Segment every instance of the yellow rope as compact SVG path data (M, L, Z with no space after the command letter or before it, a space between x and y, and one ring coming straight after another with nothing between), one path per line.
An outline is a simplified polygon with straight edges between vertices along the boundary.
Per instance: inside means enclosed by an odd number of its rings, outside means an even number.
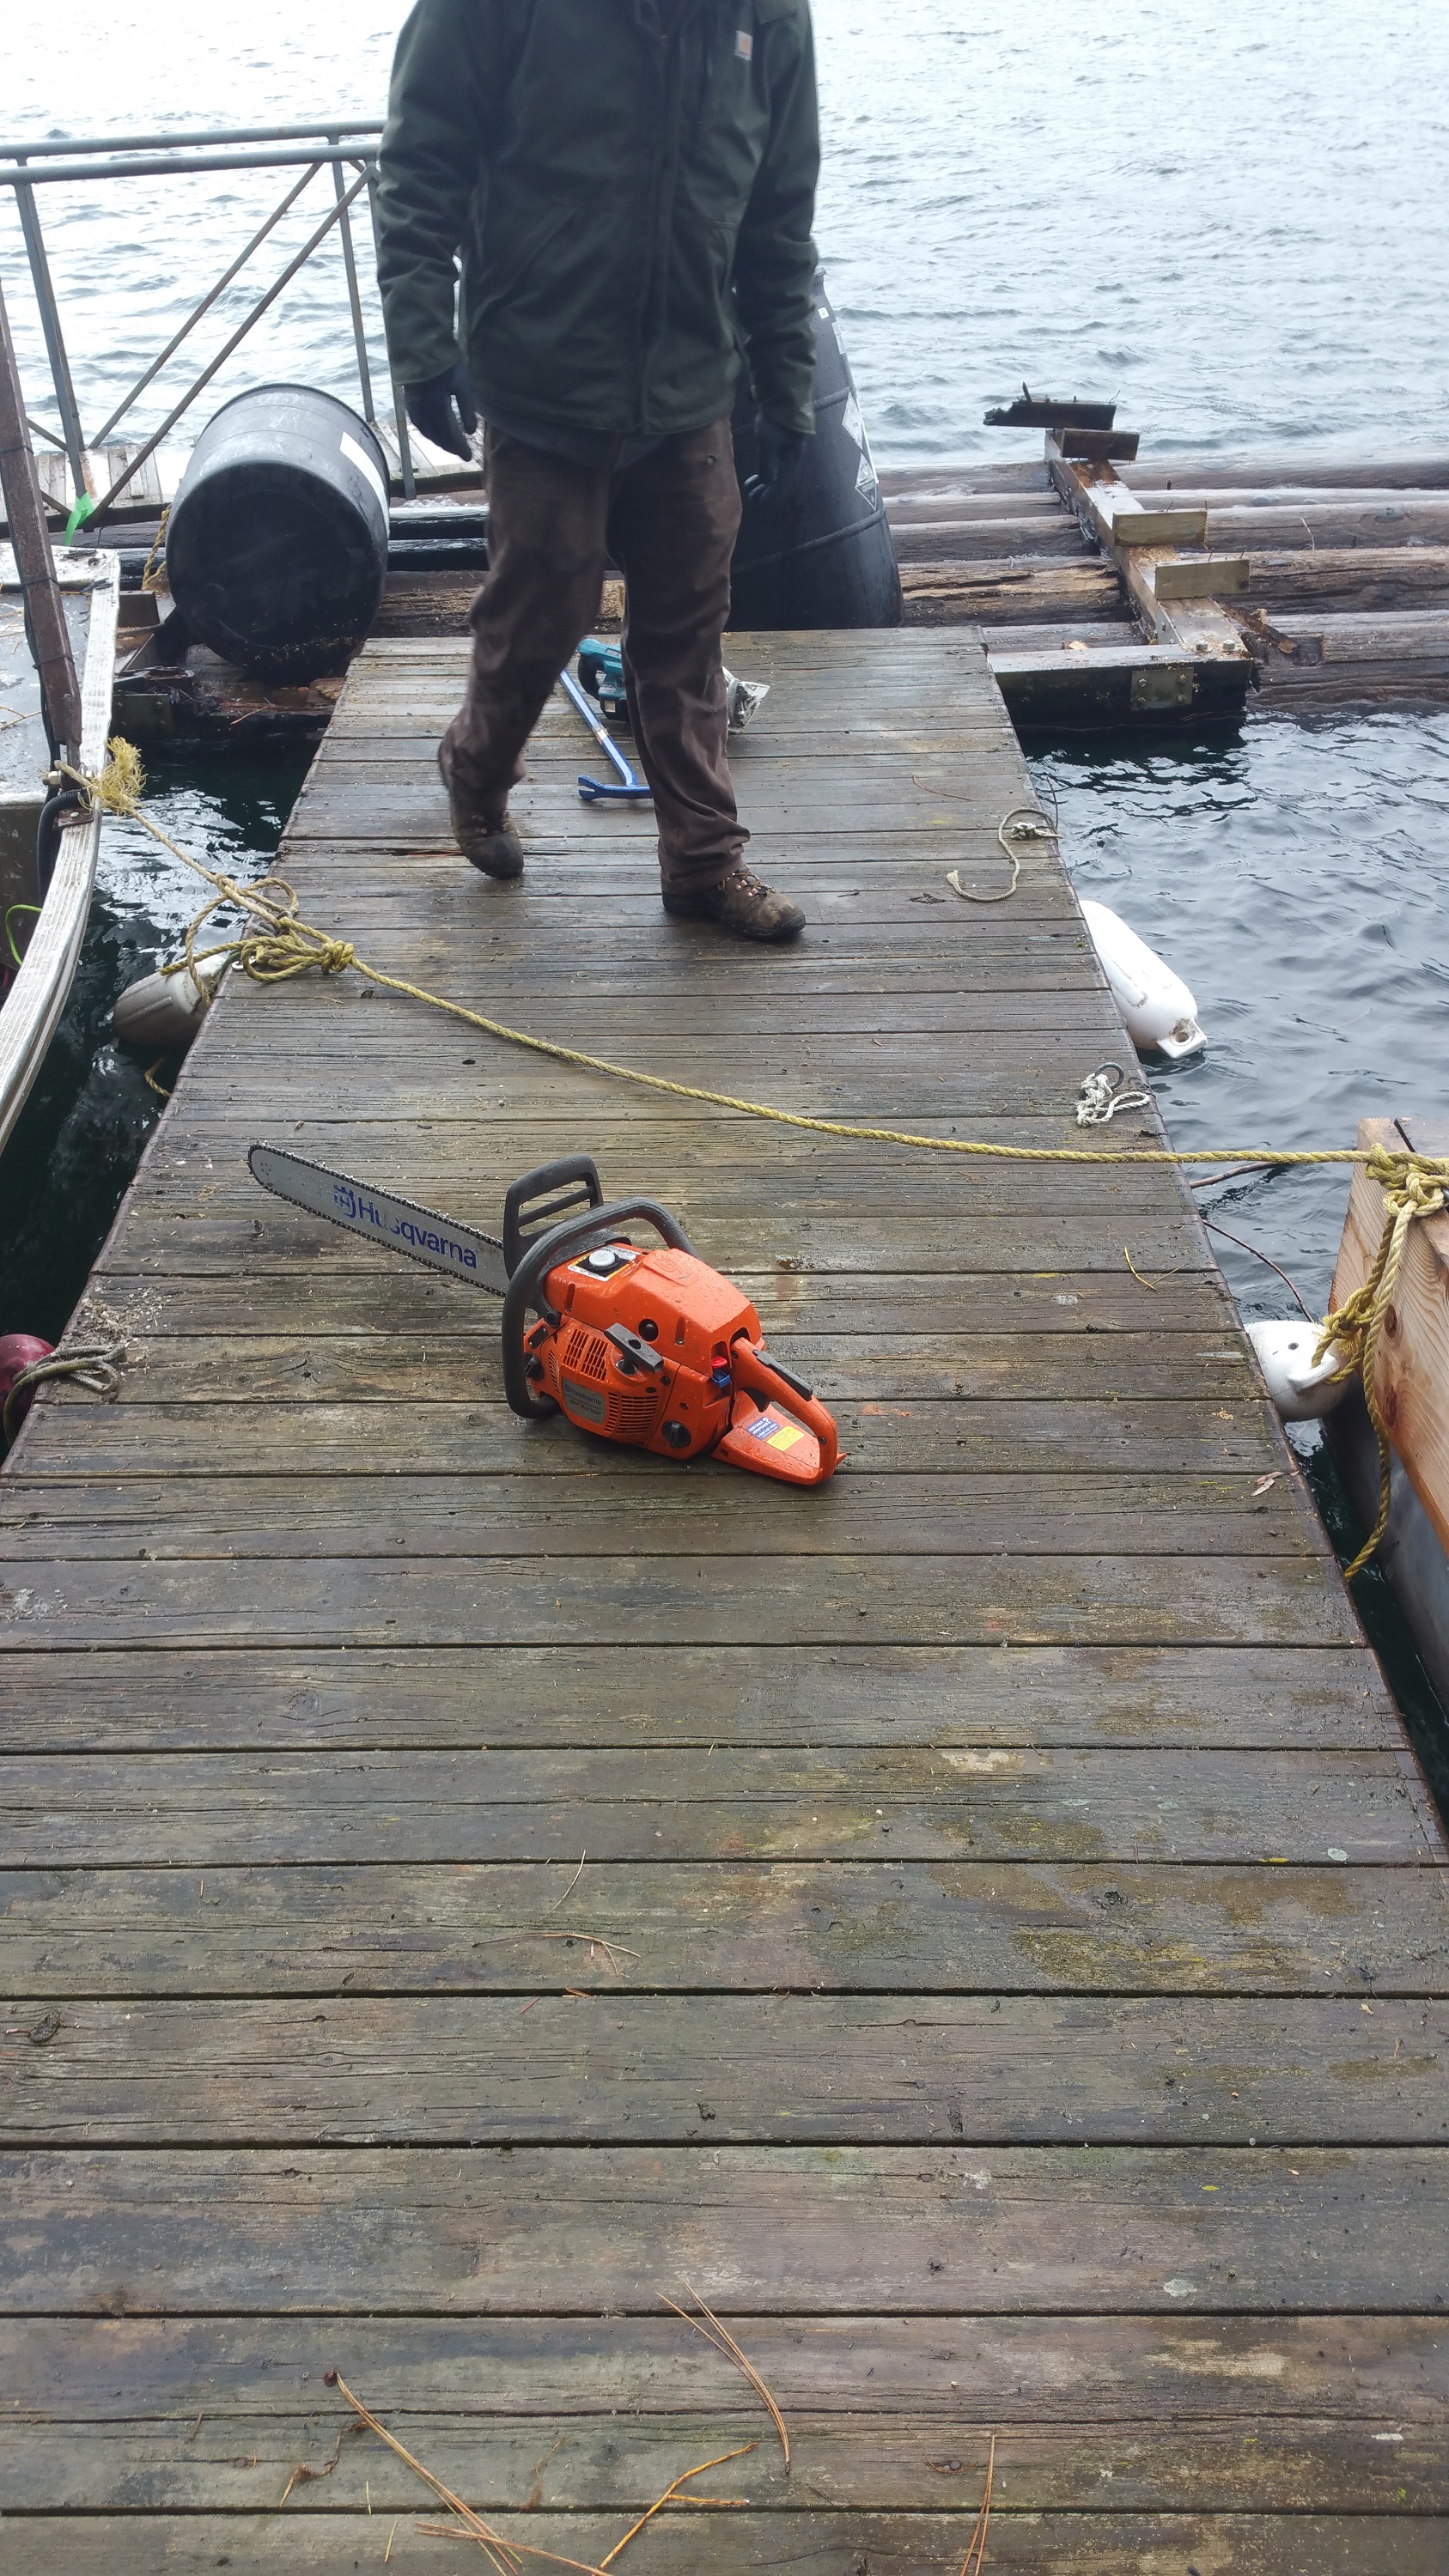
M1364 1284L1340 1307L1325 1319L1314 1355L1315 1367L1335 1345L1346 1355L1338 1378L1358 1374L1379 1448L1379 1502L1373 1532L1345 1572L1348 1579L1355 1575L1374 1557L1385 1533L1391 1498L1391 1448L1389 1434L1380 1409L1375 1382L1379 1344L1393 1296L1409 1228L1416 1219L1429 1217L1445 1208L1449 1165L1428 1157L1396 1153L1376 1144L1363 1157L1369 1177L1379 1184L1385 1199L1385 1219L1373 1268Z
M154 569L162 552L170 511L170 504L162 508L155 538L143 569L140 586L143 593L153 593L160 585Z
M99 778L65 767L62 772L109 810L137 820L159 843L216 889L184 934L184 959L162 971L176 972L184 962L199 983L202 964L223 957L260 984L280 984L314 971L331 975L354 969L375 985L444 1012L479 1031L553 1060L665 1094L812 1133L974 1158L1045 1164L1180 1166L1208 1162L1251 1163L1282 1167L1365 1164L1384 1188L1390 1204L1373 1276L1356 1298L1324 1320L1320 1353L1336 1339L1352 1350L1381 1447L1381 1509L1374 1535L1347 1572L1357 1573L1382 1538L1387 1509L1388 1445L1371 1382L1378 1342L1409 1223L1446 1205L1449 1160L1382 1148L1276 1149L1259 1145L1179 1151L1161 1148L1073 1149L930 1136L912 1131L829 1120L641 1071L514 1027L368 964L350 942L335 939L299 918L297 893L280 877L246 887L187 853L140 809L145 776L136 748L117 736ZM194 943L205 920L229 903L260 925L199 954ZM1356 1312L1365 1298L1368 1329L1364 1331Z

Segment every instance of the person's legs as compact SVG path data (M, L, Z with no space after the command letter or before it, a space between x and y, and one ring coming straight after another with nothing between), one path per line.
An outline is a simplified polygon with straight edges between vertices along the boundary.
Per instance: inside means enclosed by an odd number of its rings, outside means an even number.
M522 752L561 671L597 616L605 561L605 525L609 486L609 467L580 465L489 430L486 447L489 500L489 572L470 612L473 652L464 704L442 739L438 764L449 789L455 830L465 854L494 873L516 873L523 861L494 849L504 831L509 787L523 774Z
M653 794L658 827L661 876L666 889L687 891L717 883L739 859L749 835L739 824L728 763L726 697L720 641L728 615L731 557L741 514L728 420L662 442L614 480L608 523L610 546L626 577L626 604L622 647L633 735Z
M739 822L727 754L727 710L721 641L729 609L731 557L742 514L728 419L662 442L614 479L607 520L610 549L625 575L624 668L633 735L654 799L665 909L686 917L710 918L740 935L769 940L792 937L804 924L798 907L763 885L742 860L748 834Z

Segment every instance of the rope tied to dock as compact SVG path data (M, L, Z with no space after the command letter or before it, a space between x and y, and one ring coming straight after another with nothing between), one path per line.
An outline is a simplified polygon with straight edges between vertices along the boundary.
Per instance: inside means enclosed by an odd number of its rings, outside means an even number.
M1390 1315L1404 1249L1412 1223L1443 1211L1449 1191L1449 1160L1414 1153L1396 1152L1376 1143L1360 1157L1367 1173L1384 1194L1385 1216L1374 1264L1363 1286L1324 1319L1314 1357L1315 1367L1336 1347L1344 1353L1344 1364L1335 1374L1340 1381L1358 1375L1379 1451L1379 1495L1377 1516L1372 1533L1344 1573L1349 1580L1373 1559L1385 1535L1391 1500L1391 1440L1376 1391L1378 1349Z
M7 1393L0 1419L0 1437L8 1447L19 1430L23 1399L40 1384L50 1380L67 1378L111 1401L120 1391L120 1369L128 1353L124 1338L108 1345L55 1350L49 1357L31 1363L16 1374Z
M248 886L208 866L182 847L141 809L145 775L135 746L116 736L99 777L59 764L57 771L105 809L137 821L157 842L215 889L184 934L183 956L161 971L172 974L222 959L263 985L283 984L315 971L330 976L354 969L373 985L436 1009L500 1041L564 1064L660 1093L810 1133L982 1160L1042 1164L1180 1167L1211 1162L1286 1168L1365 1165L1385 1190L1389 1205L1374 1272L1363 1290L1323 1320L1319 1356L1336 1340L1363 1354L1347 1364L1372 1373L1407 1230L1415 1219L1445 1207L1449 1160L1382 1146L1280 1150L1260 1144L1179 1150L1162 1147L1043 1147L941 1136L817 1117L632 1068L514 1027L367 963L352 943L334 937L301 919L296 892L274 875ZM1361 1571L1381 1541L1387 1516L1388 1440L1367 1373L1363 1388L1380 1445L1381 1505L1376 1531L1346 1572ZM199 952L195 940L203 924L223 906L233 906L259 926ZM1355 1311L1368 1298L1366 1330Z

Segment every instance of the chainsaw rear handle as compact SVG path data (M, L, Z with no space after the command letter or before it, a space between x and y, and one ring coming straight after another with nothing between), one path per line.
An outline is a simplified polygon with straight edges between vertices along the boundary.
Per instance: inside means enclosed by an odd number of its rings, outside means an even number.
M511 1277L504 1301L502 1328L505 1392L510 1407L524 1419L543 1420L559 1409L552 1397L535 1395L528 1379L524 1338L527 1313L535 1309L556 1324L558 1317L543 1303L543 1285L552 1269L600 1243L617 1239L624 1225L641 1219L652 1225L669 1247L696 1257L694 1247L672 1214L652 1198L639 1197L598 1205L587 1212L565 1220L527 1244Z
M764 1405L776 1404L815 1435L820 1454L819 1471L810 1484L822 1484L835 1472L838 1456L838 1429L831 1415L799 1378L770 1360L765 1352L742 1336L731 1345L730 1366L735 1386L763 1400Z

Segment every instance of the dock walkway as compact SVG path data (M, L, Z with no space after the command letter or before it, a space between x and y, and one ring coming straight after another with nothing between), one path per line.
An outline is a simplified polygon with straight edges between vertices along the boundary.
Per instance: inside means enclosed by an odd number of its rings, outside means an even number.
M997 2437L986 2569L1027 2576L1433 2576L1448 2562L1449 1891L1433 1812L1181 1181L1165 1168L980 1165L769 1126L549 1065L351 977L226 992L190 1058L92 1284L135 1346L119 1402L47 1393L0 1479L4 1817L0 2545L15 2576L172 2576L464 2564L417 2479L348 2417L331 2369L512 2540L597 2565L680 2473L753 2441L695 2491L744 2503L661 2513L612 2564L630 2576L957 2576ZM737 639L731 660L773 690L736 763L762 867L809 899L811 931L793 952L747 950L660 915L648 815L580 807L572 782L593 751L560 703L516 804L531 850L521 886L487 884L452 852L432 755L463 668L457 641L387 639L357 661L284 844L303 910L378 966L615 1059L822 1115L1036 1143L1082 1143L1071 1109L1084 1074L1126 1046L1055 852L1030 848L1014 900L975 909L944 881L1003 887L997 821L1030 787L977 638L944 631ZM817 1495L521 1427L503 1405L496 1306L264 1198L243 1157L265 1135L489 1227L511 1177L549 1154L591 1150L610 1191L663 1197L837 1411L849 1464ZM661 2302L693 2291L725 2319L785 2413L791 2462L745 2380Z

